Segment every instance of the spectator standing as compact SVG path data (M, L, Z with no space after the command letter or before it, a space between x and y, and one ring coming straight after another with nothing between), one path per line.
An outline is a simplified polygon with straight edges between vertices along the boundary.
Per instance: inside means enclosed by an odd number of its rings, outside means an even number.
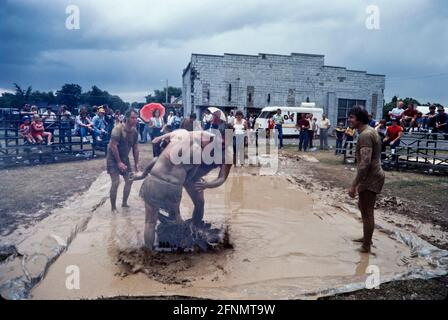
M68 137L71 129L72 115L70 111L68 111L65 105L61 105L59 111L58 115L60 123L59 128L59 138L61 143L65 145L66 139L66 137Z
M343 123L341 122L340 122L335 130L336 136L336 140L335 153L336 155L344 153L343 152L343 144L346 128L345 128Z
M211 126L213 118L213 116L209 110L205 110L203 117L203 126L205 131L209 130Z
M317 119L314 118L312 113L308 116L308 120L310 124L310 126L308 130L308 134L309 146L310 149L314 148L314 144L313 142L315 135L317 124Z
M353 143L355 139L356 131L353 127L349 126L345 131L345 140L344 149L347 154L348 146L350 143L349 151L350 149L350 155L352 155L353 151Z
M272 119L274 123L274 128L276 131L274 134L275 141L275 145L278 146L278 140L279 142L279 149L283 148L283 130L284 118L283 118L281 109L277 109L277 114L273 115Z
M233 111L231 111L228 116L227 121L227 122L229 125L233 125L234 121L235 121L235 117Z
M164 120L162 116L161 118L160 111L156 109L153 113L153 117L151 118L149 122L149 126L151 129L151 139L153 140L158 137L162 135L162 132L164 128ZM157 144L153 144L153 157L157 157L159 156L161 152L161 148L159 143L155 143Z
M301 114L301 119L297 122L297 126L296 126L300 133L299 138L299 146L297 150L306 152L308 148L309 144L308 138L308 134L310 126L310 123L308 119L306 114Z
M52 107L51 106L47 106L46 112L42 115L42 119L44 124L45 130L47 132L51 133L52 137L54 137L55 127L57 122L57 118L56 114L52 111Z
M331 128L331 124L329 118L328 120L325 114L322 117L322 119L319 124L320 132L320 149L323 150L327 150L328 148L328 137L329 129Z
M238 110L235 118L232 125L234 129L234 160L236 166L240 165L243 166L245 158L245 141L247 129L248 129L247 122L243 117L243 112Z

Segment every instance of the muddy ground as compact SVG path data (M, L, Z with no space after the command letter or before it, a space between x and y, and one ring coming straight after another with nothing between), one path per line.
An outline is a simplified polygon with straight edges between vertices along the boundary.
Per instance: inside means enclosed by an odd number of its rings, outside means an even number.
M20 226L30 226L47 217L53 209L61 205L64 201L77 194L87 190L100 173L105 170L105 158L92 160L13 169L1 171L0 224L0 236L5 236L13 232ZM428 222L438 226L443 230L448 231L448 207L446 194L441 190L448 190L448 178L404 172L387 172L387 178L383 193L378 202L380 208L386 208L397 215L408 216L417 221ZM295 148L287 147L282 153L283 158L290 160L291 165L279 167L281 172L298 176L307 175L308 179L302 180L298 179L296 183L306 183L311 179L325 189L339 190L344 193L355 173L352 167L342 164L342 159L329 152L316 152L311 154L320 162L302 161ZM426 281L420 280L402 281L382 285L380 290L362 290L357 292L335 296L326 299L358 300L388 299L442 299L448 296L448 277ZM142 167L149 161L150 147L146 145L141 148ZM447 249L447 245L434 238L427 238L426 240L439 247Z
M448 177L433 176L425 174L407 172L387 171L384 189L377 202L377 208L386 209L396 215L410 218L418 222L426 222L437 226L444 231L448 231L448 199L447 195L448 185ZM314 180L319 181L323 188L335 190L345 193L356 173L354 166L343 164L342 156L336 156L331 152L315 152L308 154L319 160L318 164L300 159L302 153L297 153L296 147L287 147L282 154L287 158L302 164L296 168L284 167L280 170L299 175L306 171ZM421 280L399 281L382 285L379 290L363 290L351 293L325 298L322 300L433 300L446 299L448 295L448 276L436 279L428 280ZM420 236L428 242L440 248L448 249L448 244L435 237Z

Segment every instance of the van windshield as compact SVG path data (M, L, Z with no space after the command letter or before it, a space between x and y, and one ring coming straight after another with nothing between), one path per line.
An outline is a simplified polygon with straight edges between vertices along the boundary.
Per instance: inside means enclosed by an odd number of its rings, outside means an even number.
M274 115L275 114L277 113L274 111L270 112L272 111L266 111L262 112L259 116L259 118L264 119L268 119L269 117Z

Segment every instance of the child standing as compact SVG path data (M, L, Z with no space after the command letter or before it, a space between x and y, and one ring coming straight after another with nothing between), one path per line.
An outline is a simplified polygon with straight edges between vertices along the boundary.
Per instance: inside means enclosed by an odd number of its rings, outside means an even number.
M341 122L340 122L337 127L335 131L336 131L336 149L335 153L336 155L341 154L343 154L343 142L346 130L343 123Z

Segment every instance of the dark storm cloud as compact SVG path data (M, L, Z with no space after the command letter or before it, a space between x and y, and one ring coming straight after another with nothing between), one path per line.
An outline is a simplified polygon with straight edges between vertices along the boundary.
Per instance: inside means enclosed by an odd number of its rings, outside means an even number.
M370 31L365 26L366 8L370 1L347 0L341 1L306 0L300 1L285 1L249 0L243 1L169 0L133 1L103 0L90 1L44 0L0 0L0 88L11 88L13 81L42 90L57 89L65 82L77 82L87 89L94 84L113 92L122 93L126 99L142 99L145 92L162 86L161 80L168 78L173 85L181 85L181 72L186 65L192 52L219 54L226 52L254 54L265 52L287 54L294 52L325 53L328 64L385 74L391 79L387 82L386 97L396 94L420 97L422 101L429 100L448 102L448 95L444 89L448 76L417 78L421 76L448 72L448 32L446 27L448 7L443 0L416 0L376 1L381 16L380 30ZM81 13L81 30L69 30L65 29L66 7L70 4L78 5Z

